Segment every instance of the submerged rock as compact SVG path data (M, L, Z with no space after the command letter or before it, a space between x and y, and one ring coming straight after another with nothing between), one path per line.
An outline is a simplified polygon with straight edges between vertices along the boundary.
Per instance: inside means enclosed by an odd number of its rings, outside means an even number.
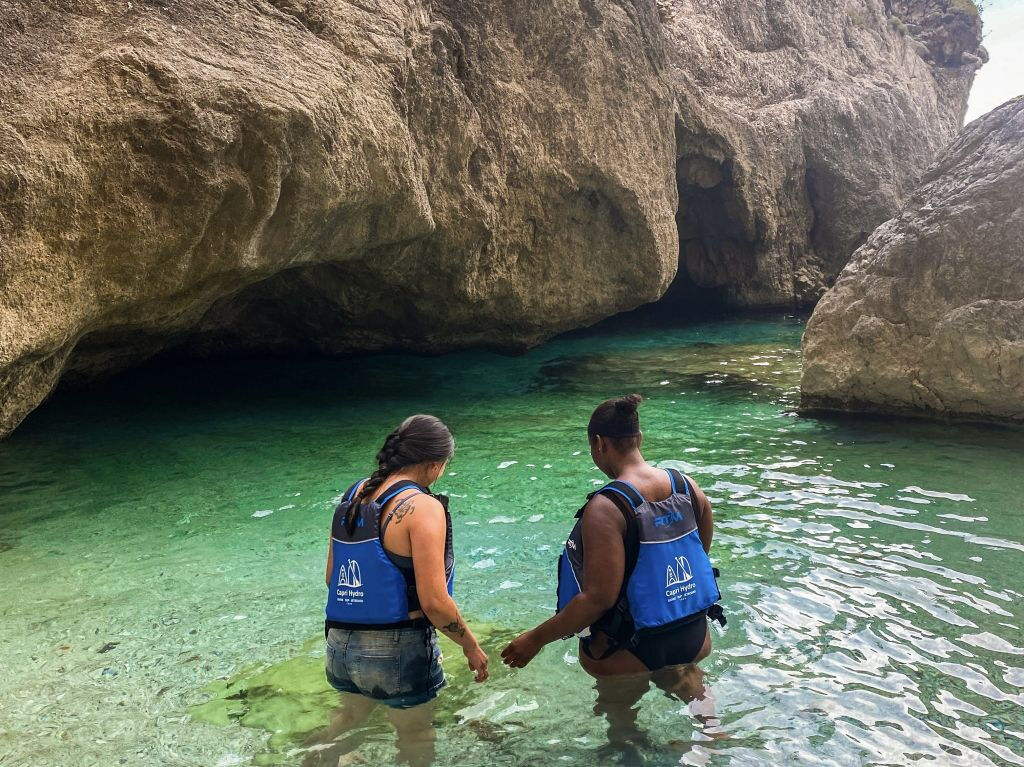
M877 229L816 308L808 324L803 342L802 405L809 409L858 410L942 415L1024 423L1024 97L1018 97L970 124L931 167L901 213Z
M962 118L981 25L956 13L916 18L915 28L930 41L955 17L967 31L935 49L894 26L882 0L787 0L722 4L661 0L378 0L357 4L313 0L132 2L5 0L0 27L0 437L8 433L64 378L88 377L120 369L170 347L199 355L249 351L342 353L389 348L434 352L473 344L518 348L660 297L681 263L683 290L712 291L731 307L813 301L869 229L892 213L903 192ZM933 0L950 9L966 0Z

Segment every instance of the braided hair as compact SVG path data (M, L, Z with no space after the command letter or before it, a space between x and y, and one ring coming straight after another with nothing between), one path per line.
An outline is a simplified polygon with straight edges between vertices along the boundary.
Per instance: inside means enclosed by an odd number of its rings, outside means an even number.
M439 419L431 415L418 414L408 417L388 435L376 457L378 467L363 484L358 493L352 500L346 512L345 525L350 536L354 531L358 517L358 509L383 483L388 477L404 468L426 462L444 462L450 459L454 452L454 439L448 427Z

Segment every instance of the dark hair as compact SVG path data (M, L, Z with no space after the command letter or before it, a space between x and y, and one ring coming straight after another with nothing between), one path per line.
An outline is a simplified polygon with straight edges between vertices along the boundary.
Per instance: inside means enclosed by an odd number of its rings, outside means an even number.
M443 462L449 460L454 452L454 439L448 427L439 419L431 415L416 414L407 418L388 435L376 457L378 467L365 482L347 510L345 522L349 535L354 532L357 516L356 511L366 498L373 494L388 476L406 467L426 462Z
M640 394L631 394L625 396L608 399L598 405L593 412L588 425L588 433L589 437L600 436L612 439L618 449L628 449L637 446L640 435L639 420L637 411L638 405L644 400Z

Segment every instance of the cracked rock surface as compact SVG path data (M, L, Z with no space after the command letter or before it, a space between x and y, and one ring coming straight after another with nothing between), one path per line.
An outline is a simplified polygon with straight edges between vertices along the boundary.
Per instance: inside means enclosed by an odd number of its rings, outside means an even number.
M1024 423L1024 97L1017 97L970 124L929 169L899 215L878 228L852 258L835 285L818 304L806 328L803 344L804 364L801 386L803 408L948 416Z

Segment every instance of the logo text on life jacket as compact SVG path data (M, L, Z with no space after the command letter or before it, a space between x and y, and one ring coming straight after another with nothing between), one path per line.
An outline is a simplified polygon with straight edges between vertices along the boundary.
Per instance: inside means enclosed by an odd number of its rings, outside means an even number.
M361 589L362 585L361 572L358 561L349 558L347 567L343 565L339 570L336 594L338 601L349 603L359 603L363 601L364 593Z
M667 514L654 517L654 523L655 527L663 527L668 526L676 522L681 522L683 518L682 514L677 511L673 511Z
M674 563L667 565L666 574L666 598L671 602L688 597L696 589L690 564L684 556L676 556Z

